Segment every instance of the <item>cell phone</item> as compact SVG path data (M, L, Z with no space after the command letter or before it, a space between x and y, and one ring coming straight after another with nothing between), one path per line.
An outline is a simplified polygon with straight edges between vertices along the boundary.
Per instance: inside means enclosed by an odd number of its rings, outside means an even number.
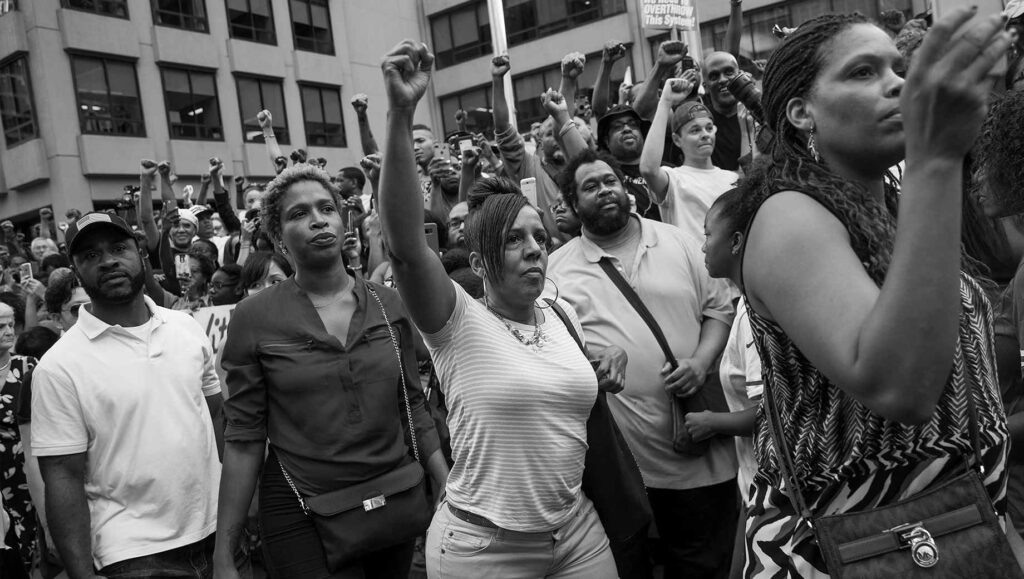
M353 223L354 221L353 209L347 205L343 205L340 209L343 223L343 229L346 234L355 231Z
M1004 11L1003 0L932 0L933 22L943 17L960 7L969 7L973 5L977 6L977 11L974 17L967 22L953 38L953 42L957 41L965 32L974 26L982 19ZM1007 59L1001 57L993 69L991 74L1001 77L1006 75L1008 64Z
M451 161L451 157L450 150L447 143L435 141L433 145L434 151L434 157L443 159Z
M20 281L23 282L33 278L33 274L32 267L31 263L24 263L19 266L19 275L21 279Z
M538 208L538 203L536 179L537 178L530 177L520 180L520 189L523 194L528 200L531 205Z
M63 221L62 221L58 223L58 229L61 231L66 231L69 227L67 222Z
M426 239L428 246L434 252L439 254L440 252L437 224L435 223L425 223L424 227Z
M458 141L460 156L468 150L474 149L474 144L472 138L466 138Z
M692 69L696 69L696 64L694 58L691 56L686 56L680 61L681 71L684 71Z
M259 217L260 209L254 208L248 210L245 214L245 220L250 221Z
M178 279L191 277L191 271L189 266L188 257L186 254L175 254L175 274Z

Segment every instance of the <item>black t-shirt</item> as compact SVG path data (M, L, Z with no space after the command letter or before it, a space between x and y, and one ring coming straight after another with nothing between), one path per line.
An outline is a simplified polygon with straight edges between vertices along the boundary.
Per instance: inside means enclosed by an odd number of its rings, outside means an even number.
M646 181L640 173L639 164L629 165L623 164L621 167L626 178L624 184L628 193L632 194L636 200L637 212L640 216L657 221L661 221L659 207L651 201L651 195Z
M715 146L712 155L712 163L719 168L732 171L737 171L739 167L739 160L741 153L742 136L738 114L734 114L730 117L717 112L713 106L707 106L712 113L713 121L717 129Z

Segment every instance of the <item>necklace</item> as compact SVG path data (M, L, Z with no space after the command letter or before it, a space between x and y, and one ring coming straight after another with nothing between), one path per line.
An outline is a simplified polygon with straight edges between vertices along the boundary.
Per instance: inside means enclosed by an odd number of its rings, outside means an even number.
M325 303L319 305L314 303L313 302L314 309L321 309L335 304L342 300L345 296L347 292L342 290L337 298ZM312 302L312 298L310 301Z
M513 327L509 321L500 313L495 310L485 301L485 306L503 322L509 332L522 344L530 349L531 351L538 352L542 349L548 340L548 338L538 322L536 312L534 309L534 331L531 337L527 338L518 328Z

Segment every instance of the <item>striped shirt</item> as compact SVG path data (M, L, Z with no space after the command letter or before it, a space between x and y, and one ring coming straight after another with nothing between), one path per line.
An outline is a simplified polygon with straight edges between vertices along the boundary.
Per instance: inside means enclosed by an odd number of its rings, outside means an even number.
M453 315L438 333L423 335L435 364L449 408L449 423L454 463L447 484L447 500L454 506L486 518L504 529L525 532L551 531L567 523L579 502L582 475L587 448L586 423L598 392L595 373L560 319L548 310L541 326L547 340L538 352L518 342L502 321L453 282L457 297ZM533 336L534 327L508 322L525 336ZM580 325L570 305L560 302L581 335Z

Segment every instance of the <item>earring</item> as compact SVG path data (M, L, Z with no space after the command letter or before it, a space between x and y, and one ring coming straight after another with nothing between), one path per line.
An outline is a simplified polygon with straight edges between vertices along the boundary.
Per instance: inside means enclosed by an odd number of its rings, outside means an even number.
M283 242L279 242L279 252L284 255L288 255L288 251L284 245Z
M559 289L556 283L549 277L545 276L546 284L549 283L555 287L556 293L554 297L550 299L550 303L547 299L543 300L547 305L541 305L537 304L537 307L541 309L546 309L550 307L557 300L559 296Z
M816 129L812 126L810 133L808 138L807 147L811 155L815 162L820 162L820 155L816 147L816 142L815 137L816 133Z

